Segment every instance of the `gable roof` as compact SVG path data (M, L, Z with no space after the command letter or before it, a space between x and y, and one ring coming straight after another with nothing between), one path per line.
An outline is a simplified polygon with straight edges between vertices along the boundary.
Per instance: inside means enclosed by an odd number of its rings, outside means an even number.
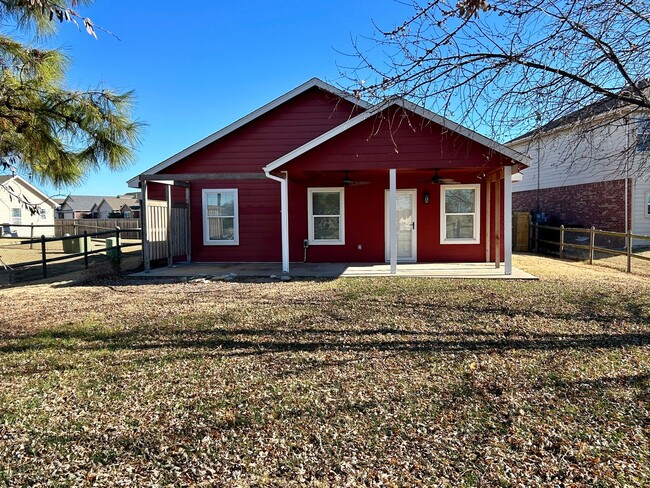
M40 202L34 202L35 206L44 203L56 207L57 203L49 197L49 196L22 177L18 175L0 175L0 185L4 186L11 181L15 181L24 187L28 189L33 193L39 196L43 200Z
M530 158L523 154L488 138L476 132L422 107L402 98L393 98L370 109L356 116L328 131L270 163L263 168L265 172L269 173L299 156L329 140L377 114L391 107L396 106L403 108L447 129L470 139L524 165L530 164Z
M557 118L536 129L527 132L507 142L509 144L526 139L534 135L541 133L549 132L567 125L628 106L628 102L623 101L617 98L603 97L588 105L573 111L566 115ZM637 83L637 88L644 91L650 88L650 80L642 80ZM620 94L624 94L630 90L629 86L620 91Z
M104 198L103 196L81 195L75 195L69 194L62 203L61 206L66 205L73 211L83 212L84 211L90 211L95 204L99 202Z
M118 197L105 197L96 205L98 210L105 202L112 211L119 210L124 203L133 202L135 199L125 199Z
M270 102L236 121L194 144L156 165L146 170L141 174L153 174L157 173L240 128L252 121L260 117L293 98L303 93L312 88L316 87L340 97L356 105L365 109L370 108L372 105L365 101L358 99L351 94L340 90L333 86L317 78L313 78L308 81ZM138 187L139 179L139 175L132 178L127 181L128 186L134 188Z

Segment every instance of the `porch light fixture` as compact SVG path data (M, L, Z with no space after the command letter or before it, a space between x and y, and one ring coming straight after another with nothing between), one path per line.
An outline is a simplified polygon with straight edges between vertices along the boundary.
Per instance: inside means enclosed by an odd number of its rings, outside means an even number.
M428 191L425 191L423 195L423 200L424 204L429 204L430 200L430 195Z

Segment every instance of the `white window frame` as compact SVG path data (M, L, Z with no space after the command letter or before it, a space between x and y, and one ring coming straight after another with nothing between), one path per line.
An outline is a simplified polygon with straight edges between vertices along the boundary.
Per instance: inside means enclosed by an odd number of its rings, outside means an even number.
M203 234L203 244L207 246L228 246L239 245L239 222L238 199L238 189L228 188L230 189L202 189L202 212ZM234 234L234 238L229 241L209 239L209 231L207 211L207 195L214 193L233 193L234 217L234 224L233 228Z
M345 245L345 208L344 187L313 187L308 189L308 239L309 245ZM336 215L319 215L318 217L339 217L339 239L314 239L314 232L313 197L313 193L338 193L339 195L340 214Z
M650 138L646 132L650 130L650 115L647 116L640 116L635 119L635 123L634 142L635 152L650 152L650 142L646 143L642 149L639 148L639 136L645 136L646 138ZM641 131L642 125L640 124L645 124L644 128L648 130L645 131Z
M132 218L131 216L132 212L127 210L123 212L123 218L127 219L131 219Z
M47 210L44 208L39 208L39 220L43 221L46 220L47 220Z
M22 225L22 208L20 207L12 207L11 210L11 225ZM18 210L19 215L17 218L13 215L15 210Z
M449 185L440 185L440 244L480 244L481 240L480 229L481 212L480 211L480 184L453 184ZM447 238L446 233L446 216L448 215L445 210L445 201L446 191L457 189L475 189L475 211L471 213L466 213L448 214L451 215L474 215L474 238Z

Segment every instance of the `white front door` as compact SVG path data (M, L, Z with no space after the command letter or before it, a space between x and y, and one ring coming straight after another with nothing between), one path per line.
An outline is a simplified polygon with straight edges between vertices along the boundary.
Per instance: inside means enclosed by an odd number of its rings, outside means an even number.
M397 258L398 262L415 262L417 259L417 231L416 226L417 204L417 190L397 190L396 195L397 219L398 224L397 245ZM390 209L390 200L389 191L385 190L385 258L387 262L390 260L390 244L389 231Z

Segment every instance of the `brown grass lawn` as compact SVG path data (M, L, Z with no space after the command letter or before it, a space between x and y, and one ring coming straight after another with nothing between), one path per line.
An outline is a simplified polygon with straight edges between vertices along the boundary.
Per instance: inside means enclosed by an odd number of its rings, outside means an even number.
M291 485L640 486L650 484L650 280L607 269L523 255L514 264L542 278L536 282L380 278L325 281L186 283L106 280L81 286L43 285L0 290L0 484L105 485Z

